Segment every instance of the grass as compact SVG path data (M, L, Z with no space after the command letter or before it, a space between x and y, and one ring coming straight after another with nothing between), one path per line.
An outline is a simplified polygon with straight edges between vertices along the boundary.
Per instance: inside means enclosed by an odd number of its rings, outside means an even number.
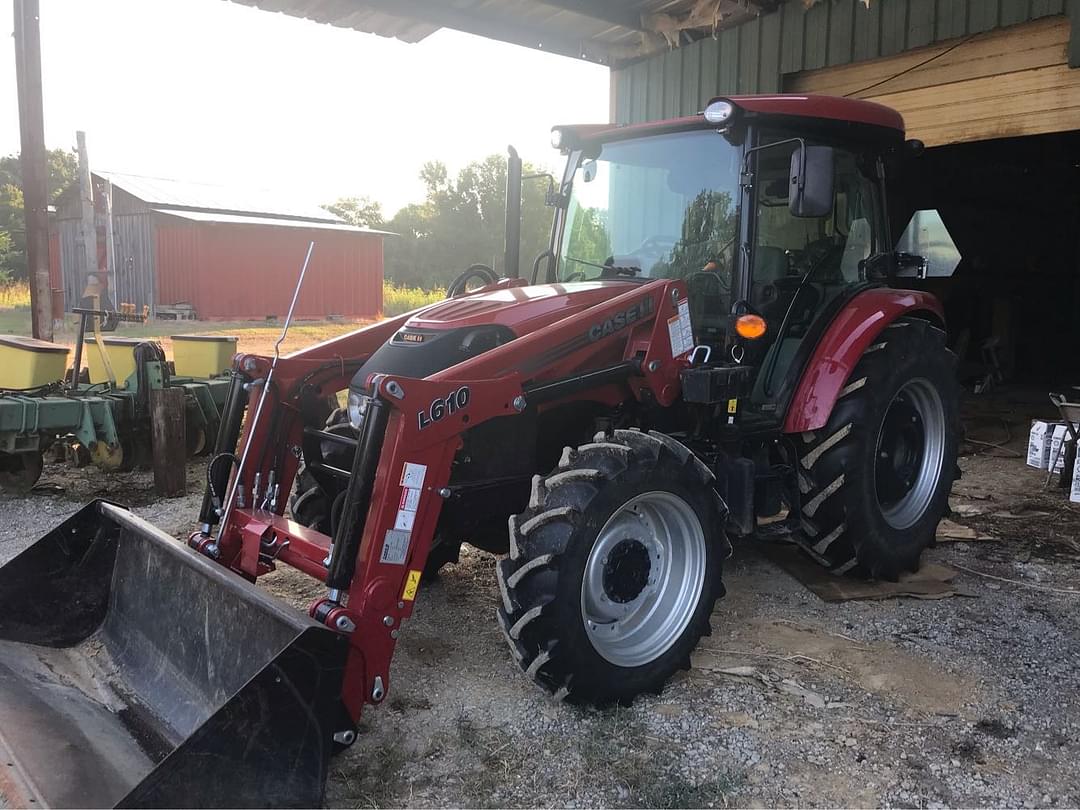
M14 283L0 284L0 310L6 310L29 309L30 303L30 294L29 287L25 283L13 282Z
M388 316L395 316L409 311L445 299L445 290L441 289L429 290L413 287L397 286L389 282L384 282L383 291L383 315Z
M204 321L184 322L155 320L142 324L121 324L113 334L126 337L137 337L159 340L171 356L171 334L209 334L236 335L239 339L238 349L243 352L270 354L281 330L281 322L251 321ZM0 334L31 334L31 324L29 287L24 283L0 285ZM361 324L355 321L294 321L282 349L283 353L294 351L357 329ZM430 291L419 288L397 286L387 281L384 285L383 315L394 316L443 299L446 293L440 289ZM74 346L77 330L77 318L68 314L61 329L54 335L54 342Z

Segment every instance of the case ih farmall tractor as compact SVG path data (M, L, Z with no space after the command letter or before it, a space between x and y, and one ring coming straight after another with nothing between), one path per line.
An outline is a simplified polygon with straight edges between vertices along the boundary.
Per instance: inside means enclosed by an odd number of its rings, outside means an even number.
M43 804L80 806L314 804L321 800L330 754L354 742L361 709L387 697L391 655L425 576L455 558L463 541L499 554L497 615L514 659L528 677L560 699L601 704L660 689L708 630L731 539L791 539L835 574L891 578L916 568L944 510L956 467L959 397L940 304L926 293L895 288L898 277L924 275L929 261L891 247L884 180L909 150L899 114L878 105L847 99L773 96L716 99L698 116L642 125L570 127L554 130L567 170L550 195L555 212L550 249L520 278L517 258L521 165L512 154L508 175L506 278L475 265L451 285L447 300L280 358L238 355L200 520L186 547L112 503L93 503L0 569L0 737L9 751L8 785ZM324 582L326 593L303 616L269 598L254 582L284 564Z

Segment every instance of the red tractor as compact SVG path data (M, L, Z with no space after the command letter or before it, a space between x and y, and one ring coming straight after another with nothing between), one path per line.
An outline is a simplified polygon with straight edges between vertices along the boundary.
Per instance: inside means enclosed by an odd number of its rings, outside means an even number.
M506 278L475 264L450 286L447 300L281 358L238 355L197 531L185 548L116 505L93 503L0 570L0 740L11 749L23 789L43 804L315 804L321 799L330 753L353 742L362 707L387 697L391 655L422 580L457 555L463 541L507 557L498 562L498 618L514 658L528 676L559 699L600 704L659 690L708 631L730 539L790 539L834 573L892 579L916 567L948 503L960 430L954 357L946 347L942 306L925 292L896 289L897 278L931 275L944 245L924 223L907 245L931 244L923 256L892 249L884 181L912 150L898 113L868 102L822 97L762 96L714 99L700 115L643 125L564 127L553 132L568 164L548 195L555 212L550 249L535 259L529 279L518 274L521 165L512 152L508 173ZM284 563L325 583L326 593L304 617L274 602L252 583ZM72 754L56 760L59 739Z

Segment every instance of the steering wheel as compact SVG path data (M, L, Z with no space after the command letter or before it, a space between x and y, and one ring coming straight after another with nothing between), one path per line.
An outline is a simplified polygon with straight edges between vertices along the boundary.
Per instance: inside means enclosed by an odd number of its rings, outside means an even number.
M678 237L664 234L657 234L647 237L633 252L634 254L641 252L650 255L659 251L665 253L670 251L680 239Z
M804 277L809 274L813 274L816 281L825 279L817 279L817 270L843 254L843 245L836 245L829 237L809 243L803 250L789 252L791 267L796 277Z
M584 281L586 278L584 271L579 270L571 273L565 278L561 280L565 283L569 283L577 281Z
M657 262L667 258L678 242L679 237L660 234L648 237L632 251L631 255L639 257L650 267ZM643 267L643 271L649 269Z
M483 287L496 283L500 280L491 267L481 263L477 263L470 266L447 286L447 298L458 297L467 293L466 285L472 278L479 278L484 282Z

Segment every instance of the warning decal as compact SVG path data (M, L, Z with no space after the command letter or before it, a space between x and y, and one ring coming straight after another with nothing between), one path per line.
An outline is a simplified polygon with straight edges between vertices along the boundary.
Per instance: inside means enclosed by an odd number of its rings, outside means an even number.
M407 558L410 536L410 532L391 529L386 531L379 562L392 564L403 565Z
M422 487L426 474L426 465L411 463L405 463L403 467L400 483L401 487L418 489Z
M668 319L669 335L673 358L677 357L688 352L693 349L693 335L690 317L689 303L687 299L682 299L678 305L678 314Z
M421 578L421 570L410 570L401 596L402 601L414 601Z
M423 483L426 476L426 465L406 463L403 467L400 483L403 488L395 521L394 529L410 533L413 528L420 501Z

